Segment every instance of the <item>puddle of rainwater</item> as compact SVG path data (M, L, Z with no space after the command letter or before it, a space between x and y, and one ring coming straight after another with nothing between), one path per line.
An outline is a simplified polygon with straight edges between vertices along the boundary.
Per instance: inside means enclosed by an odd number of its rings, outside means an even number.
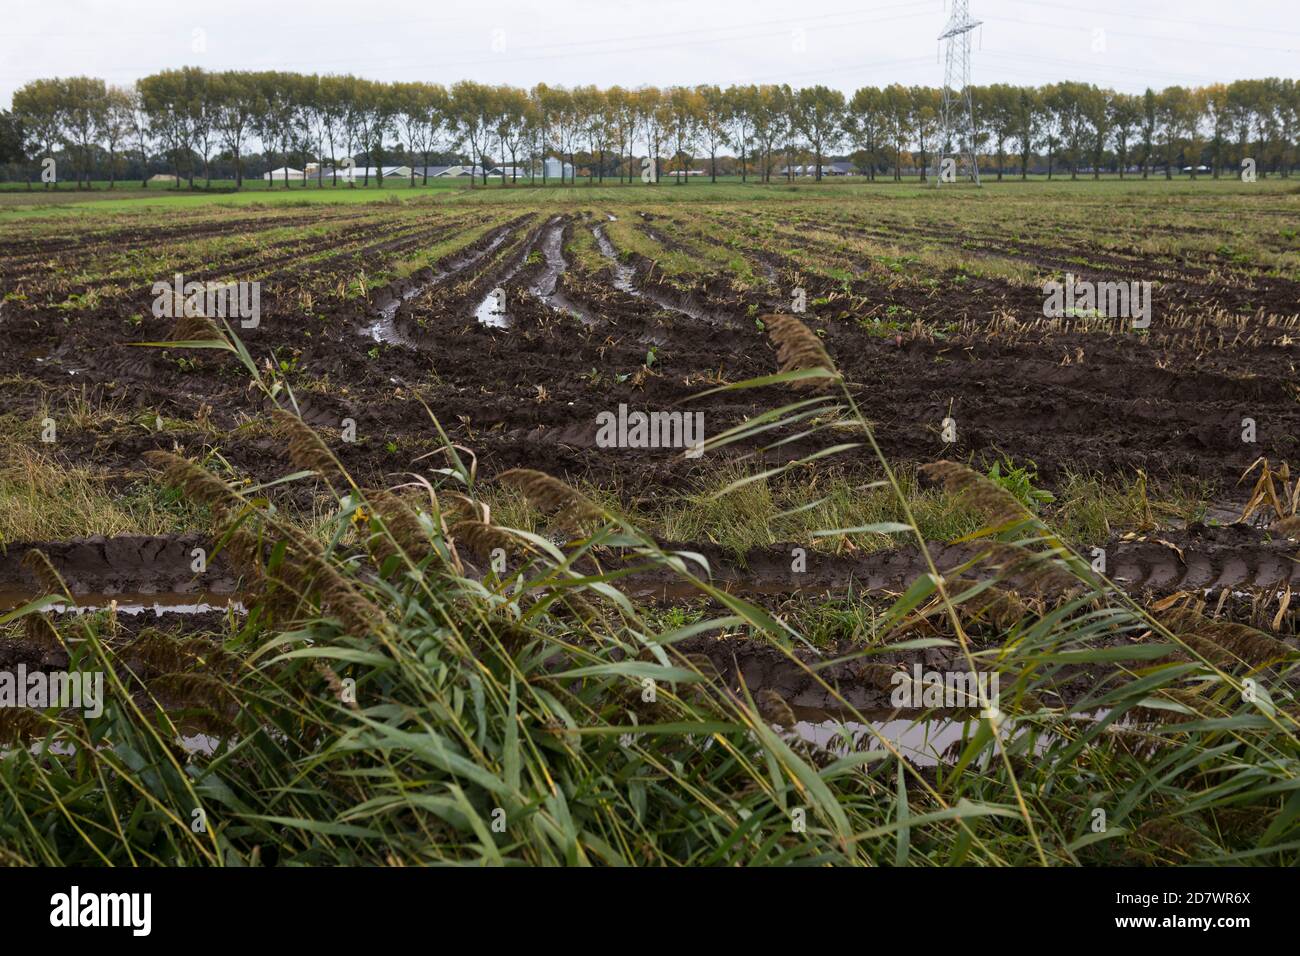
M449 272L455 272L472 264L490 253L500 246L512 232L507 228L496 236L482 249L453 260L450 265Z
M479 323L489 327L504 328L509 328L509 318L505 310L505 294L502 288L491 290L475 310L475 318Z
M396 307L395 302L392 311L386 309L381 312L381 317L368 327L367 332L376 343L397 344L403 344L393 321Z
M511 323L505 309L505 297L504 284L509 281L522 265L522 263L509 271L501 280L501 285L489 292L475 310L475 318L479 323L489 327L508 328ZM506 233L494 239L485 250L469 258L465 264L475 261L494 249L504 240ZM463 264L456 267L462 268Z
M551 222L540 244L540 250L545 260L545 268L528 290L550 308L556 311L573 315L586 325L594 324L594 320L583 310L570 301L558 288L559 279L566 269L566 265L563 255L563 224L557 219Z
M246 610L242 602L230 595L206 592L179 593L175 592L144 593L140 592L122 592L114 594L92 593L74 595L75 604L60 603L44 608L45 612L76 613L94 612L115 607L117 613L133 615L153 611L157 617L166 614L199 614L230 609L242 615ZM0 612L18 608L40 596L30 592L10 590L0 590Z
M549 300L555 293L559 278L565 267L562 252L562 228L551 223L541 239L539 250L543 256L545 267L530 287L530 291L544 301Z
M617 253L612 243L605 234L602 226L595 226L592 231L599 250L612 264L614 271L614 285L618 289L638 297L642 296L642 292L635 287L632 280L633 274L632 268L619 260Z
M527 262L527 257L535 249L541 252L546 266L529 288L529 292L537 297L547 306L553 310L572 314L587 325L593 322L585 313L557 291L558 279L565 269L562 249L563 223L557 216L548 223L538 243L530 249L524 259L501 278L499 286L488 293L475 309L475 318L479 323L489 327L508 328L512 322L505 310L505 295L504 287Z
M602 255L611 262L614 272L613 283L616 289L637 297L646 299L663 309L683 315L693 319L711 324L720 324L703 310L688 305L674 302L669 298L646 289L637 288L633 282L634 270L620 260L612 243L605 234L603 225L597 225L591 230Z
M423 294L439 282L473 264L499 247L509 235L508 229L493 238L487 246L480 250L452 260L446 270L437 272L427 281L404 291L399 298L393 300L380 309L378 318L364 330L376 342L414 347L414 343L401 334L395 323L396 313L402 304Z
M827 712L795 707L793 711L797 722L789 733L839 756L854 752L886 750L883 740L887 740L900 754L922 767L954 762L962 747L975 735L984 721L977 716L948 716L937 714L914 718L899 717L895 712L862 714L870 723ZM1035 755L1041 754L1061 737L1029 724L1017 725L1009 720L998 729L1005 746L1026 734L1034 735L1032 748ZM1074 719L1089 723L1101 720L1108 711L1100 711L1090 714L1077 714ZM985 762L993 752L986 750L979 759Z
M885 751L882 737L904 756L920 766L935 766L946 759L945 754L954 744L967 740L977 731L980 721L976 718L936 717L925 719L891 718L872 719L869 725L855 720L841 720L829 715L814 714L798 720L792 730L794 735L820 748L839 755L864 751ZM796 708L796 718L802 716Z
M197 753L209 756L216 752L220 738L206 733L180 736L180 745L187 753Z
M398 330L395 323L395 315L401 304L414 298L421 294L442 277L441 274L428 282L406 290L400 297L390 302L380 309L379 318L366 329L374 341L391 344L411 345L409 341Z
M216 752L220 738L206 734L197 733L189 735L180 735L176 740L180 747L187 753L210 756ZM27 751L34 756L45 753L56 756L73 756L76 752L76 746L67 740L56 739L48 744L42 740L31 744ZM0 761L18 752L13 748L0 748ZM101 750L109 749L109 744L97 748Z

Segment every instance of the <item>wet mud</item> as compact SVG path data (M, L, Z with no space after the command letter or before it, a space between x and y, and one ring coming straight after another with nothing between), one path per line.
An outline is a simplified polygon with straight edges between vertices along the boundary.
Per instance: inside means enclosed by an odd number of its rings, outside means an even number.
M485 475L522 464L565 476L672 489L685 485L699 464L669 454L603 449L594 444L596 416L623 403L642 409L671 409L714 384L767 375L775 369L775 352L755 316L788 307L788 291L766 282L751 288L707 272L688 289L644 259L614 248L598 218L569 213L508 218L433 267L368 291L364 298L321 307L314 297L354 269L417 250L456 229L434 222L403 223L399 238L361 234L355 248L297 264L293 247L265 249L261 325L240 333L258 358L278 356L324 429L354 417L361 440L338 451L363 479L421 466L414 459L429 450L426 418L411 392L418 392L454 439L475 449ZM1276 462L1300 459L1300 409L1295 400L1293 322L1208 317L1175 325L1157 318L1146 334L1097 332L1043 321L1039 292L984 278L925 287L885 285L870 275L846 282L800 273L795 263L767 250L753 257L805 288L811 305L804 319L821 337L891 459L923 462L939 458L1032 460L1049 486L1070 470L1124 478L1196 478L1227 488L1260 455ZM275 442L232 432L266 409L246 388L233 356L131 346L170 337L172 321L152 318L147 287L69 313L50 307L28 265L0 265L0 286L21 285L24 298L6 301L0 324L7 348L0 357L11 412L31 414L82 389L99 401L189 421L203 408L214 428L231 432L221 447L236 466L264 479L284 472L286 462ZM71 462L137 471L141 453L155 446L195 451L207 440L199 433L80 432L69 425L54 452ZM770 388L716 395L697 406L713 434L794 397L788 390ZM1244 287L1253 308L1290 316L1300 308L1281 279ZM591 272L565 260L564 237L579 229L592 232L606 266ZM508 330L475 321L476 309L499 288ZM150 231L114 238L127 249L147 246ZM942 441L942 421L956 422L956 442ZM719 455L752 454L755 446L739 442ZM51 255L72 254L60 239L50 239ZM1254 442L1243 440L1243 420L1254 421ZM796 442L786 449L790 458L813 449ZM226 264L208 264L211 276L231 274ZM667 241L669 223L647 227ZM306 319L304 301L321 314Z

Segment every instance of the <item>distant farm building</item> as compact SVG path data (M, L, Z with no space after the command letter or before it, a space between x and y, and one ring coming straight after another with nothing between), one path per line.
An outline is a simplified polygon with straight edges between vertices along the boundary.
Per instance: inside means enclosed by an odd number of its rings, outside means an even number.
M380 167L356 167L353 171L353 178L360 179L378 179L382 171L382 178L409 178L412 172L411 167L403 165Z
M551 178L558 179L562 178L569 179L573 178L573 165L553 157L546 158L543 165L545 178Z
M846 162L835 162L821 165L821 173L822 177L833 176L850 176L855 175L855 169L852 163ZM779 175L786 176L800 176L815 177L817 169L816 164L808 164L804 165L795 165L782 167L779 171Z
M424 179L445 178L451 175L458 175L457 171L465 167L457 166L439 165L423 167L419 166L414 167L414 172L417 179Z
M374 179L378 178L381 167L356 167L325 168L320 174L323 178L333 179L335 175L341 180L346 180L350 178L357 180ZM410 177L412 167L401 165L382 167L383 178L402 177ZM313 171L313 177L317 173ZM290 176L292 179L292 170Z
M443 166L414 167L416 178L424 178L427 171L427 178L431 179L438 178L444 178L477 177L482 175L482 167L475 165L449 165Z

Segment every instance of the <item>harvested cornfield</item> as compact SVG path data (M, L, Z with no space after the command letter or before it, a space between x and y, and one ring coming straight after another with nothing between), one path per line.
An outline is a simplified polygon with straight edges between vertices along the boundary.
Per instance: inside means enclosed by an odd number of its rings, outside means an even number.
M492 769L517 742L518 683L535 742L620 727L630 740L565 751L584 794L609 761L649 761L666 739L683 762L700 751L676 728L707 721L739 749L761 746L840 781L816 811L834 819L807 854L862 864L896 855L897 792L904 773L914 787L911 815L938 813L909 851L931 863L1206 863L1260 850L1295 825L1275 797L1294 764L1299 425L1295 364L1300 325L1300 193L1286 184L1134 185L934 192L861 187L650 187L466 190L375 202L218 202L10 213L1 242L0 607L20 608L0 646L7 666L127 668L129 696L174 716L158 738L198 739L196 766L257 728L305 722L289 762L312 762L310 784L278 818L337 822L351 812L338 780L355 769L311 758L356 715L417 706ZM320 855L309 823L285 835L257 822L236 852L273 844L279 860L493 859L501 849L455 814L433 828L391 816ZM1092 765L1115 792L1146 786L1150 761L1195 753L1270 767L1256 826L1189 776L1130 806L1122 839L1088 839ZM581 826L689 833L670 848L643 848L644 862L748 860L752 845L703 849L709 824L689 814L656 830L634 809L627 819L593 799ZM231 691L241 656L269 637L296 649L256 675L256 707ZM426 685L428 654L445 655L456 697L488 695L477 718ZM715 767L721 791L745 794L761 758L749 753ZM367 774L407 744L366 730ZM995 679L926 696L926 674ZM533 784L513 782L509 813L534 813ZM762 851L771 863L804 853L776 841ZM177 841L193 862L213 862L208 846ZM520 859L559 861L541 838ZM851 776L834 760L871 750ZM80 861L76 839L48 851ZM944 816L958 799L983 810ZM1266 709L1242 693L1263 684ZM1032 808L1008 795L1033 790Z

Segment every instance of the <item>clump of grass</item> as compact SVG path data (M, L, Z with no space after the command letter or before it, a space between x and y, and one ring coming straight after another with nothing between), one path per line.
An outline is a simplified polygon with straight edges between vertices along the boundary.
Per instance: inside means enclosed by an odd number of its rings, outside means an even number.
M742 460L728 459L704 466L693 476L689 488L677 494L658 494L651 499L629 499L627 488L583 483L577 486L582 494L610 512L621 514L658 540L679 542L708 541L736 556L791 540L817 550L838 553L847 550L874 551L896 547L896 539L876 533L853 532L832 536L815 536L825 528L849 528L902 520L902 512L892 491L881 484L878 473L826 470L813 475L778 476L746 483L724 494L724 490L754 473ZM980 527L978 515L962 500L931 486L923 487L914 467L900 469L897 475L926 538L938 541L960 537ZM545 514L509 488L488 487L482 493L496 522L535 534L555 534L558 530Z
M846 531L838 535L817 535L826 529L850 529L904 520L905 516L893 489L882 482L878 473L827 471L807 475L798 472L747 483L721 495L721 491L752 474L742 462L732 461L697 476L694 489L680 498L667 498L652 512L646 514L648 528L664 539L679 541L709 540L738 556L751 549L768 547L777 542L794 541L824 551L860 550L868 552L895 547L896 539L879 533ZM929 540L948 540L967 534L980 526L977 514L961 500L934 487L922 488L915 468L906 468L895 473L923 536Z
M142 479L129 484L125 492L105 475L90 469L68 465L30 448L16 444L0 452L0 544L57 540L89 535L160 535L205 529L207 525L207 511L188 502L181 494Z
M817 550L838 553L853 550L871 552L897 547L898 538L878 533L848 531L839 535L818 535L825 529L846 529L904 521L905 515L894 490L881 480L880 471L830 468L745 482L725 494L720 493L755 473L744 461L732 458L705 464L695 473L687 490L677 494L661 494L648 501L629 500L626 488L582 483L580 491L609 511L623 514L661 541L709 541L739 558L748 551L792 541ZM1030 467L1004 464L991 466L988 477L1027 507L1048 516L1062 538L1081 548L1090 547L1120 532L1148 528L1151 518L1164 524L1193 520L1203 513L1206 488L1199 482L1167 483L1149 495L1141 481L1124 482L1095 476L1067 475L1052 493L1040 487ZM964 537L981 527L981 516L964 498L922 481L914 464L896 467L895 477L925 540L946 541ZM509 489L487 488L483 494L501 523L536 534L554 530L543 514Z
M564 254L567 260L573 263L582 271L589 273L598 273L609 265L601 253L591 230L591 224L584 222L576 222L572 226L564 245Z
M1106 540L1116 533L1133 530L1146 530L1200 520L1204 515L1210 489L1204 482L1193 480L1168 480L1153 489L1142 474L1128 481L1070 472L1059 484L1054 501L1044 510L1063 538L1081 545L1093 545Z

